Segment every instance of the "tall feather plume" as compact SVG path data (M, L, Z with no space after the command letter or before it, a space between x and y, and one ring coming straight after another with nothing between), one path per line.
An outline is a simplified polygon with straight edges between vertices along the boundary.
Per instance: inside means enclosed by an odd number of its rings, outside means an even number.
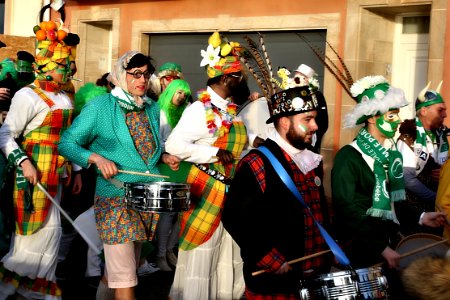
M311 44L312 43L301 34L297 34L309 47L318 58L336 79L349 96L353 98L353 97L350 91L351 86L354 82L352 77L348 69L343 60L339 55L335 49L327 40L326 42L327 44L336 56L341 66L340 67L335 64L333 60L329 57L320 49ZM344 72L340 70L343 68Z
M259 45L253 40L248 36L243 36L248 45L247 50L244 55L241 55L241 60L244 64L250 73L254 78L266 98L269 101L270 98L275 92L276 87L272 81L273 74L272 73L272 68L269 57L264 44L264 41L261 34L259 34Z
M343 69L344 69L346 77L348 81L349 86L351 86L354 82L353 78L352 78L351 74L342 58L341 57L332 45L326 40L325 40L327 44L336 56L341 64ZM326 58L329 60L330 60L328 57Z
M275 84L272 79L273 77L273 71L271 62L267 51L265 45L264 39L262 35L263 34L258 33L259 37L259 40L266 64L268 68L268 71L270 76L272 89L275 90Z

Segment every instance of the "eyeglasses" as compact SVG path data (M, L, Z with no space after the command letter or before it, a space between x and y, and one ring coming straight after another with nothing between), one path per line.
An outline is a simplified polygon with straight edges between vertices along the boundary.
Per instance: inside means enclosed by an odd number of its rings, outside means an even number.
M228 74L228 75L235 78L239 78L238 79L240 82L243 78L243 74L241 73L237 74L233 73L232 73Z
M166 75L168 76L164 76L160 79L165 79L171 82L171 81L176 80L181 78L177 76Z
M138 79L140 79L143 75L145 79L149 79L150 78L152 74L151 73L147 71L143 72L140 70L136 70L133 72L125 72L128 74L133 76L133 78Z

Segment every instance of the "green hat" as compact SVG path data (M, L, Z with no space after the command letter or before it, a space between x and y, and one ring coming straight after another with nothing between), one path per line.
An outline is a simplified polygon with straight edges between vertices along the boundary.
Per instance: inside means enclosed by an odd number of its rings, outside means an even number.
M344 122L344 127L353 127L364 122L372 116L383 114L392 109L398 109L407 105L408 103L405 97L403 90L391 86L383 76L377 75L379 76L367 76L362 78L353 84L350 89L351 94L358 103L350 113L346 115Z
M183 79L182 69L180 65L176 63L172 62L166 62L159 68L158 73L158 77L161 78L167 76L171 76L178 77L181 79Z
M442 84L442 80L436 89L436 90L437 91L428 89L431 83L430 81L425 88L421 91L416 99L415 104L415 108L417 112L420 108L425 107L436 104L443 103L445 102L439 92Z

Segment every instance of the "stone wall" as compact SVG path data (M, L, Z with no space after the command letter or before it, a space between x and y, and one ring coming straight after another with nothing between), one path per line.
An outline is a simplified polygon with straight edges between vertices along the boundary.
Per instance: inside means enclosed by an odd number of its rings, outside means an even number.
M16 53L21 50L26 51L34 55L35 53L35 42L36 40L34 36L26 37L7 35L0 34L0 41L7 46L0 48L0 61L6 58L16 59Z

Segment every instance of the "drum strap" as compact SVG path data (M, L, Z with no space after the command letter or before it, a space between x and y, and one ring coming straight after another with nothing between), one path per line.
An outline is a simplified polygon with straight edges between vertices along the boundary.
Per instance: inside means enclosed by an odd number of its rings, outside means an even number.
M323 226L317 221L310 209L306 204L292 179L284 168L275 156L271 153L269 149L264 146L260 146L257 150L258 150L268 158L280 178L287 187L299 201L302 205L308 212L313 219L320 232L331 250L335 256L339 263L345 266L349 266L350 262L343 251L337 244L334 239L330 236Z

